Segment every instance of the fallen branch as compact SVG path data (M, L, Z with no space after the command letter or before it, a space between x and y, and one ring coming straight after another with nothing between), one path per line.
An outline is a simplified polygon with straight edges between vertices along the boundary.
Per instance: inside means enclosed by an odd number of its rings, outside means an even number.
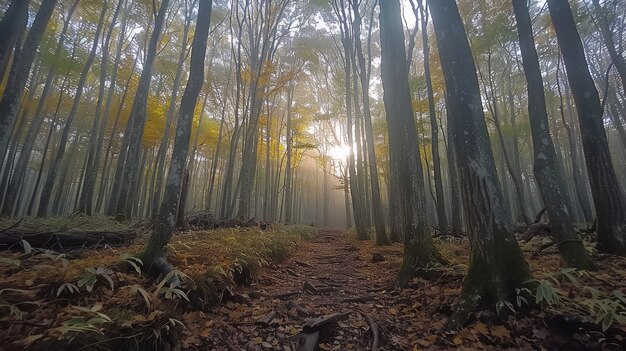
M298 336L297 343L297 351L314 351L318 349L318 345L321 334L331 325L348 318L349 313L336 313L330 315L309 319L305 323L303 330Z
M93 248L101 245L116 246L121 246L129 243L137 236L132 232L109 232L105 231L97 232L55 232L31 233L13 230L15 231L6 231L0 234L0 249L10 249L15 246L20 244L22 240L27 241L32 248L49 249L59 252L65 252L76 249L85 248Z
M289 309L294 309L299 316L302 317L309 317L312 313L308 310L291 300L285 306Z
M361 312L361 314L365 319L371 330L373 338L371 349L371 351L377 351L378 349L379 337L378 326L372 318L368 314L364 313Z
M531 240L534 236L541 234L545 234L549 236L550 236L551 232L550 226L548 224L539 222L541 223L535 223L530 225L520 239L522 241L527 241Z
M8 227L1 230L0 229L0 233L3 233L8 231L18 226L25 218L22 218L15 223L9 226Z

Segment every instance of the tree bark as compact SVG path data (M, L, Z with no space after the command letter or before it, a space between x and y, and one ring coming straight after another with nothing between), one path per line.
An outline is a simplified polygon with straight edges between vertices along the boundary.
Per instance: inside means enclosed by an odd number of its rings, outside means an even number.
M484 116L476 68L463 24L455 0L440 0L430 2L431 15L433 20L446 87L452 135L456 149L457 162L470 245L470 261L460 298L459 304L449 323L452 328L466 324L469 313L477 307L489 306L500 300L507 298L519 288L532 276L516 240L511 231L496 170L490 141Z
M28 21L28 12L30 0L12 0L9 6L0 21L0 32L2 35L0 38L0 83L4 81L4 76L9 65L10 58L19 36L26 29L26 25Z
M101 55L100 76L100 83L95 115L90 135L91 138L86 156L85 170L83 184L79 202L77 210L88 215L93 215L93 201L100 159L102 142L108 114L108 108L103 109L108 71L109 51L111 37L119 15L126 0L119 0L110 23L104 42ZM110 90L114 89L117 72L113 72L113 76L111 79L111 86ZM123 36L124 29L120 35ZM125 23L121 25L125 27Z
M188 82L182 97L179 112L179 118L176 128L175 140L173 152L163 199L159 212L157 223L146 247L140 255L145 270L151 271L153 264L157 258L162 258L164 247L170 240L176 220L179 200L181 196L181 190L190 142L192 125L196 103L204 81L204 61L206 56L207 42L209 31L212 6L212 0L199 0L198 14L192 47L190 69Z
M563 56L569 82L577 109L581 132L583 146L597 219L598 249L604 252L622 255L626 255L626 202L613 167L602 119L602 110L598 93L588 68L583 47L567 0L548 0L548 5L552 21Z
M580 269L587 269L592 268L593 264L579 238L575 233L570 212L569 200L561 172L553 142L550 133L541 73L532 30L532 24L527 5L526 0L513 0L513 9L515 15L528 92L528 108L532 135L534 158L534 174L546 209L549 217L553 238L568 267L574 267Z
M372 215L374 222L376 238L376 245L386 245L391 244L387 236L381 198L377 163L375 151L374 139L369 94L369 78L371 73L365 60L361 42L361 16L359 10L359 1L353 0L352 5L355 18L353 26L355 32L354 37L357 61L359 70L357 72L360 78L363 107L363 111L365 131L365 141L367 149L372 200ZM368 41L371 37L368 33Z
M417 0L420 8L424 63L424 72L427 89L430 122L431 130L431 149L433 160L434 179L435 183L436 203L437 214L439 229L442 234L448 233L448 225L445 208L445 202L444 198L439 150L438 124L437 121L434 97L430 66L430 48L428 40L428 17L421 0Z
M133 188L136 183L138 170L137 168L140 154L139 150L141 146L145 124L147 103L152 77L152 72L157 53L157 49L170 1L171 0L163 0L161 4L156 17L154 29L150 37L147 53L131 110L127 128L119 155L115 174L113 187L109 201L113 204L110 208L109 215L119 215L128 219L132 214L128 207L133 205L128 200Z
M15 123L20 104L20 99L24 90L25 85L40 42L57 3L57 0L42 0L39 10L20 50L15 52L13 62L0 104L0 159L3 159L6 153L12 129Z
M390 173L397 183L396 198L390 201L399 201L404 233L404 252L403 263L394 284L397 287L404 287L413 276L431 277L437 272L432 269L445 262L434 246L426 221L425 214L424 182L412 106L408 77L408 67L401 16L400 5L397 0L387 0L380 3L381 73L384 92L384 101L390 145Z

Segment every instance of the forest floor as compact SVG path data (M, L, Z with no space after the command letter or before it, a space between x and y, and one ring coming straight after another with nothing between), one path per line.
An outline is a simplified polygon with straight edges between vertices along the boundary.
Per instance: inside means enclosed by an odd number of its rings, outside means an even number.
M626 303L622 292L626 291L626 259L593 252L599 270L590 273L562 270L558 252L552 247L536 253L550 239L537 237L521 247L541 288L532 294L543 297L536 309L519 309L516 303L495 305L500 315L494 312L494 306L475 312L468 327L455 331L446 331L446 325L460 292L469 257L467 239L441 235L435 239L436 246L452 263L437 280L412 279L407 289L390 290L402 257L402 244L376 247L372 241L357 241L350 232L301 226L272 226L265 231L258 227L179 232L169 245L169 260L180 271L181 285L169 285L167 277L157 281L120 267L119 263L143 248L148 232L139 233L134 242L112 247L106 245L59 254L52 251L25 247L0 254L0 345L7 345L7 350L155 350L298 350L298 341L319 342L320 350L375 350L427 350L463 349L490 350L620 350L626 348L626 329L623 321ZM113 226L96 221L91 229ZM509 308L517 311L505 314Z
M563 306L561 311L548 309L520 312L503 320L489 311L477 311L475 320L466 328L453 332L445 331L446 324L460 290L466 267L462 262L468 262L468 247L465 240L450 237L446 240L437 240L437 247L454 263L438 280L413 279L409 287L400 291L390 290L402 257L402 245L398 243L391 246L375 247L371 241L359 242L339 230L321 230L312 240L302 244L286 262L274 268L264 270L258 279L245 293L254 299L247 304L228 303L211 311L206 317L215 322L208 337L202 344L212 350L250 350L261 349L294 350L294 337L308 318L340 314L341 320L325 329L321 335L320 350L374 350L373 343L377 338L378 350L441 350L445 349L498 350L506 349L523 350L620 350L625 346L626 328L614 327L605 333L598 330L587 319L585 324L562 322L558 316L563 311L572 312ZM604 289L626 291L626 259L604 256L599 264L602 269L591 276L581 276L576 284L586 284ZM531 249L525 250L534 273L559 271L560 260L556 250L548 250L538 258ZM573 286L563 281L563 287L571 296L576 295ZM381 254L384 260L373 260L374 253Z

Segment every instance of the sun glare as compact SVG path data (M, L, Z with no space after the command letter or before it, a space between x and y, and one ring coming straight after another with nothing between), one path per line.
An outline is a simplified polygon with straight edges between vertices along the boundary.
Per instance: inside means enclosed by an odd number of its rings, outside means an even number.
M329 151L329 155L334 159L343 161L347 160L348 156L350 153L350 147L347 145L343 144L341 145L333 146Z

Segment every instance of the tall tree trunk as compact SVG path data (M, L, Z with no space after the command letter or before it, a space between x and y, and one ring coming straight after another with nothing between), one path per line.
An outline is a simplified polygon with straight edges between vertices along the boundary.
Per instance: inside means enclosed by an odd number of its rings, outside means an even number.
M118 131L118 126L125 101L129 91L130 85L134 76L135 70L139 56L139 54L137 54L134 59L129 76L126 81L120 103L117 110L115 119L109 135L109 139L105 151L105 156L101 173L102 177L98 193L98 198L96 202L96 211L100 212L104 202L106 188L109 183L109 175L111 171L112 158L111 153L112 146ZM105 212L109 214L114 212L114 203L110 201ZM114 90L114 87L110 88Z
M445 262L436 249L431 238L425 216L424 182L407 72L408 67L401 16L400 3L396 0L387 0L380 3L381 74L384 92L384 102L389 135L391 180L397 184L396 198L390 201L399 201L404 233L404 253L403 262L394 285L403 288L414 275L428 277L433 275L433 268Z
M0 102L0 160L5 157L10 136L19 110L20 102L29 73L42 37L56 5L58 0L42 0L39 10L20 50L16 50L6 86ZM2 32L4 37L5 32Z
M424 61L424 72L427 89L430 122L431 128L431 149L433 160L433 165L436 199L436 205L439 229L441 233L446 234L448 231L448 227L445 206L439 149L438 125L437 120L432 82L430 66L430 48L428 40L428 17L421 0L418 3L420 8L421 18L423 51Z
M576 136L572 127L566 120L565 111L563 100L563 96L560 83L560 64L561 60L557 61L556 81L557 89L559 96L559 110L562 123L567 133L568 144L570 152L570 156L572 171L572 175L576 197L583 214L585 221L589 223L594 222L591 206L586 188L586 184L584 178L581 176L584 166L579 164L578 151L576 144ZM572 113L569 106L569 96L568 99L568 112Z
M626 91L626 61L621 52L618 52L618 48L615 43L605 10L600 4L600 0L592 0L593 5L596 16L596 21L603 39L613 63L619 75L623 89Z
M84 182L77 210L88 215L93 215L93 201L100 159L103 138L108 114L108 110L110 99L107 100L107 105L103 111L108 70L109 52L110 42L117 19L126 0L119 0L110 23L103 45L100 69L100 83L95 115L90 135L91 138L86 156L86 160L84 178ZM117 74L114 70L109 91L114 90ZM123 29L119 37L123 37L125 30ZM125 22L121 26L125 28Z
M450 326L458 326L466 323L469 313L477 307L491 306L499 300L508 298L516 289L521 287L531 277L531 273L514 236L511 232L496 171L492 150L484 115L474 60L455 0L430 1L430 8L437 39L439 54L445 79L452 134L454 141L469 239L470 243L470 262L463 286L458 307L450 321Z
M128 200L137 179L136 175L140 172L137 168L140 154L140 150L146 119L146 111L148 98L152 76L152 72L157 53L157 49L169 5L170 0L163 0L156 16L154 29L150 37L146 58L133 103L130 112L128 133L125 133L124 138L118 159L114 180L113 188L109 200L112 204L109 208L109 215L113 215L128 218L132 215L128 209L132 204Z
M548 5L553 24L563 56L569 82L577 109L587 167L597 219L598 249L604 252L622 255L626 255L626 202L615 173L602 120L602 110L598 93L588 68L582 44L567 0L548 0Z
M211 167L208 193L207 202L207 209L211 209L214 190L214 186L216 177L217 169L217 165L219 160L219 156L221 149L226 113L227 100L224 98L221 114L220 123L217 142L215 152L211 163ZM228 80L226 91L228 91L229 84L230 80ZM218 208L216 203L215 210L216 214Z
M375 151L374 139L369 94L369 81L371 71L366 63L360 39L361 35L361 18L359 10L359 1L353 0L352 5L355 18L353 24L355 32L354 36L357 62L359 68L357 72L360 78L363 107L363 111L365 131L366 135L364 139L367 147L370 181L372 200L372 215L375 227L376 241L376 245L388 245L390 242L387 236L381 198L377 163ZM368 41L371 40L371 36L368 32ZM370 27L374 24L370 22ZM370 61L372 56L369 56Z
M166 157L166 153L169 143L170 130L176 107L176 103L185 59L187 51L187 42L188 34L191 22L191 9L185 10L185 17L182 40L182 46L179 53L178 62L172 88L172 94L170 98L169 105L166 117L165 130L158 148L156 164L157 162L157 170L155 174L156 178L156 185L153 191L152 205L154 209L158 209L160 204L163 180L165 169ZM157 215L157 211L153 211L153 219L155 219Z
M66 145L69 137L71 126L78 112L78 109L83 92L92 64L95 59L95 56L98 45L99 38L104 22L108 6L108 2L105 2L102 9L90 53L84 66L79 80L73 103L65 124L55 157L45 180L41 196L37 215L41 217L46 215L48 211L49 201L52 194L57 174L66 150Z
M353 49L352 40L350 36L351 31L348 27L348 21L343 0L338 3L333 2L334 10L340 21L341 40L344 54L344 61L345 105L347 119L346 123L347 139L350 150L347 159L349 193L351 198L355 226L358 240L368 240L368 235L366 225L365 210L362 195L362 189L359 188L359 183L356 165L355 163L354 122L352 106L353 106L352 79L353 70L352 53Z
M45 119L45 115L43 111L49 92L53 88L56 77L56 72L59 60L58 59L62 54L68 28L73 14L78 4L79 0L75 0L68 10L67 17L64 22L59 41L54 52L54 58L50 67L48 70L45 83L35 111L34 117L29 127L20 152L10 184L7 190L3 212L8 214L16 205L17 196L22 186L25 178L29 160L37 137L39 135L41 127Z
M9 64L10 58L16 43L22 32L26 29L26 25L28 21L28 12L30 0L11 0L10 4L0 21L0 33L3 33L0 37L0 84L3 82L6 71Z
M207 42L209 31L212 4L212 0L200 0L196 25L192 47L190 69L188 81L181 100L178 122L176 128L175 141L164 194L155 228L144 251L140 255L143 261L143 267L148 271L152 270L155 259L162 257L164 247L170 240L176 220L179 200L181 196L181 189L190 141L192 125L196 103L204 81L204 61L206 56ZM153 275L164 272L152 271Z
M446 151L448 165L448 169L450 188L450 198L451 204L450 208L451 212L451 231L454 233L461 233L463 228L462 223L462 204L460 196L459 187L458 171L457 168L455 146L453 140L453 134L451 130L450 114L447 112L448 120L446 126L448 137L448 145Z
M289 225L292 221L293 198L292 185L293 172L292 167L293 145L292 107L293 103L293 96L294 86L290 84L290 85L287 89L287 108L286 115L287 113L286 128L286 159L285 182L284 190L285 194L285 223Z
M528 92L528 108L532 135L534 158L534 173L544 205L548 213L553 238L568 267L574 267L580 269L590 269L593 265L579 237L575 233L570 212L571 211L567 192L562 176L560 167L550 133L541 73L532 30L532 24L527 5L526 0L513 0L513 9L515 15Z

